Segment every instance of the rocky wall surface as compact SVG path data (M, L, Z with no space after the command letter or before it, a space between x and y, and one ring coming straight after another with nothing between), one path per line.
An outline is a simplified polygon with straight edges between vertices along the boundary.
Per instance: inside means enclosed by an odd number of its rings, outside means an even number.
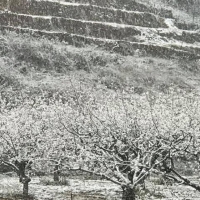
M99 23L86 22L77 20L61 18L52 17L44 18L39 17L35 17L28 15L20 15L13 13L1 13L0 16L0 24L6 26L13 26L18 27L35 29L51 31L58 31L58 30L69 33L94 37L120 40L126 38L130 36L137 35L141 34L142 33L133 27L120 27L110 26L109 24Z
M80 5L79 6L71 4L72 5L64 5L57 2L39 1L31 0L33 1L21 0L10 0L10 4L9 8L11 12L14 12L35 15L41 15L45 16L46 15L62 17L67 18L80 19L92 21L113 22L118 23L134 25L148 27L152 27L156 28L160 27L167 28L167 26L164 21L164 19L154 15L155 14L147 13L130 12L108 8L104 8L96 6Z
M5 25L17 27L29 28L33 29L50 30L52 29L51 21L50 19L40 18L34 18L31 16L18 15L13 13L1 13L0 16L0 25Z
M186 46L181 46L183 47L175 45L171 45L172 48L178 49L189 52L193 54L199 55L200 53L200 49L196 47ZM200 56L197 58L200 59Z
M191 43L200 42L200 32L195 32L191 33L190 31L190 33L185 31L183 31L180 41L182 39L184 39L185 42Z
M151 7L148 7L143 4L136 2L132 0L96 0L65 0L65 2L73 2L85 4L91 4L100 6L104 7L108 7L122 9L138 11L143 12L148 12L156 14L158 14L163 17L172 18L173 18L172 12L171 10L163 9L159 9Z
M9 30L10 31L14 31L18 33L27 33L34 37L44 37L50 39L56 39L60 41L64 41L71 45L73 45L79 47L86 45L94 44L106 50L113 52L119 53L123 55L134 55L138 50L144 55L149 55L161 57L173 58L178 56L184 58L191 59L195 59L198 55L194 52L189 52L181 50L174 48L167 48L167 47L141 43L124 41L116 41L112 40L112 41L95 38L90 38L79 35L75 35L67 33L57 32L53 32L34 30L17 28L15 27L8 27L2 26L0 27L1 31Z
M191 23L188 24L184 23L176 22L175 24L179 29L186 30L196 30L200 28L197 24Z
M158 33L159 35L164 37L171 38L181 41L183 41L190 44L194 44L196 42L200 42L200 32L193 32L183 31L181 35L179 34L173 33L175 32L167 33Z
M138 36L142 36L144 30L148 37L148 29L144 28L139 28L136 26L144 27L165 28L169 27L165 23L163 18L147 12L133 12L112 8L114 6L131 5L131 1L134 6L144 6L130 0L104 0L100 1L94 0L68 0L69 4L64 4L63 1L33 0L2 0L2 7L6 7L7 11L2 10L0 13L0 26L2 30L13 30L19 33L27 33L37 37L43 36L50 39L56 39L67 42L72 45L79 46L83 46L86 44L95 44L104 49L122 54L123 55L134 55L137 49L142 54L163 57L173 57L178 56L194 59L200 52L199 48L195 47L179 45L173 45L163 46L157 42L157 44L148 44L149 38L139 41ZM171 38L190 43L200 42L200 35L196 32L182 31L182 35L163 29L158 30L158 35L163 36L163 40ZM109 7L110 8L101 7L102 3ZM71 2L77 2L83 4L74 4ZM133 24L138 26L126 25L128 24ZM154 41L154 34L151 39Z

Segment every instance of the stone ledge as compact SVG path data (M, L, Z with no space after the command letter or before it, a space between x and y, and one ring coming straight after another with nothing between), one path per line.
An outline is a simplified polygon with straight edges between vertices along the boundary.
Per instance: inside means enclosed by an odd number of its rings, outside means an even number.
M147 27L152 27L156 28L160 27L167 28L167 26L163 20L165 19L148 12L141 12L127 11L125 10L108 8L84 4L77 5L72 3L70 4L66 4L57 2L43 1L38 1L34 0L30 1L24 0L9 0L10 4L9 9L11 12L24 14L35 15L39 15L61 17L67 18L80 19L90 21L112 22L133 25Z
M144 43L131 42L120 40L113 40L98 38L91 37L87 37L80 35L72 34L61 32L56 32L44 31L29 29L24 29L15 27L1 26L0 29L2 31L15 31L16 33L20 33L24 34L25 33L29 34L34 37L44 37L48 39L56 39L60 41L64 41L68 43L69 45L73 45L78 47L82 47L86 45L96 45L101 48L111 52L115 52L124 55L134 55L138 50L144 54L144 55L148 55L156 57L173 58L179 57L187 59L199 59L200 55L195 52L191 52L184 50L180 49L176 48L160 46L159 45L155 45Z
M121 40L130 36L139 35L142 33L133 26L128 26L117 24L97 22L86 21L71 19L61 18L57 17L41 16L36 16L19 14L11 13L1 13L0 16L0 25L7 26L12 26L17 27L34 29L50 31L61 31L73 34L75 34L93 37L103 38L108 39L112 39Z

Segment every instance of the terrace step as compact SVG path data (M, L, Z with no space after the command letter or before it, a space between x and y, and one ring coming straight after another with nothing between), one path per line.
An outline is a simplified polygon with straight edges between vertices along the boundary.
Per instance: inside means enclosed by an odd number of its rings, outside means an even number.
M151 39L155 41L155 40L163 42L163 41L167 42L172 43L182 42L190 44L199 45L200 47L200 33L197 29L197 31L191 31L178 29L175 25L173 19L166 19L165 22L168 26L170 28L151 28L141 27L137 27L137 29L141 31L141 35L136 37L137 40L140 41L151 41Z
M178 35L177 32L173 32L167 31L169 32L164 31L164 32L158 30L157 33L161 36L166 38L173 39L180 41L181 41L192 44L198 42L200 42L200 32L196 31L187 31L183 30L181 31L179 30L180 33Z
M126 55L133 55L137 49L146 54L155 56L166 57L172 57L177 56L186 57L192 59L199 59L200 50L198 42L200 42L200 34L196 31L185 31L178 29L172 19L165 19L150 13L122 10L116 7L124 5L129 5L136 6L136 3L131 4L129 0L103 0L101 1L93 0L23 0L2 0L0 4L0 26L2 30L11 30L20 33L31 33L34 37L44 36L48 38L56 38L61 41L65 41L72 45L83 46L86 44L95 44L110 51L114 51ZM196 43L192 45L188 43ZM105 5L102 4L103 1Z
M141 33L136 27L128 25L116 24L117 23L96 22L79 20L63 18L59 17L43 16L28 15L24 14L8 13L2 12L4 13L0 13L0 25L5 26L12 26L24 28L28 28L35 29L51 31L61 31L69 33L87 36L94 37L112 39L120 40L125 39L131 36L138 35L142 34Z
M35 15L52 16L68 18L79 19L90 21L95 21L108 22L126 24L139 26L150 27L158 28L159 27L167 28L167 26L164 22L164 18L159 17L151 13L144 12L128 11L119 9L109 8L86 4L72 3L60 1L61 2L55 1L44 1L33 0L29 1L25 0L10 0L8 10L12 12L23 14Z
M192 59L200 59L200 54L197 53L200 52L200 48L190 50L190 48L185 48L185 50L182 50L180 46L176 47L173 47L169 46L169 47L153 44L133 42L130 42L122 40L116 40L106 39L91 37L86 37L81 35L71 34L65 32L45 31L37 30L26 28L15 27L7 26L0 26L0 30L4 32L5 31L14 31L18 33L27 33L34 37L45 37L48 39L56 39L60 41L64 41L71 45L82 47L82 46L94 44L108 51L119 53L123 55L134 55L139 49L139 51L145 53L143 54L161 57L173 58L178 56L183 58Z
M128 25L113 23L102 22L94 21L86 21L82 20L70 19L60 17L42 16L31 15L23 14L19 14L8 12L2 12L0 15L0 25L9 26L18 26L23 28L27 28L52 31L61 31L81 35L93 37L120 40L124 40L137 42L158 41L162 42L165 41L169 42L169 43L175 39L181 41L188 43L200 42L200 33L193 31L183 31L176 28L175 30L171 29L161 28L155 29L157 28L152 28L140 27Z
M159 9L151 7L148 7L145 5L132 0L64 0L62 1L69 2L73 2L77 3L86 4L95 5L103 7L110 7L120 9L131 10L143 12L147 12L151 13L158 14L162 17L169 18L173 18L172 12L171 10L163 9Z

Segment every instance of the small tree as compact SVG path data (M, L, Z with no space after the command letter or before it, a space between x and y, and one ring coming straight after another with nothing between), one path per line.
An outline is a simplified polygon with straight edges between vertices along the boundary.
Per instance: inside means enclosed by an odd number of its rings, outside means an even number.
M0 141L0 145L2 145L2 149L1 153L0 162L7 166L11 169L16 172L19 177L19 182L23 184L23 195L27 196L28 194L28 185L31 180L31 179L27 174L26 172L28 168L30 171L32 162L33 161L29 160L29 156L27 156L27 159L21 158L20 152L21 151L17 148L22 145L18 143L18 144L13 140L17 139L13 137L10 133L1 131Z
M35 154L37 151L37 156L34 157L35 170L40 170L40 169L44 170L48 174L53 174L53 179L56 183L60 181L60 176L65 169L68 164L69 158L73 157L76 146L74 143L74 136L64 131L65 129L60 121L60 117L61 113L65 112L65 120L72 120L69 118L73 117L73 112L72 108L67 105L69 104L65 104L57 102L54 104L42 106L42 112L38 110L36 111L38 118L35 124L37 128L37 133L38 131L36 143L37 148Z
M42 155L45 148L46 147L40 148L40 143L44 137L43 132L44 126L44 122L42 119L40 108L36 109L29 105L15 108L6 113L2 112L0 116L1 121L0 128L0 162L8 166L16 172L19 177L19 181L23 184L23 194L28 196L28 185L31 180L27 171L31 169L33 164L41 167L38 157Z

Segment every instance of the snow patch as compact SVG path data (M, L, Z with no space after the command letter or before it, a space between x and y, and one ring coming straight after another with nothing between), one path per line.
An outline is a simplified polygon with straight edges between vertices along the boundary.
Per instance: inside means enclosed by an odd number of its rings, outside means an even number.
M183 31L179 29L175 26L175 20L173 19L167 18L166 17L165 22L168 27L169 32L175 32L180 35L181 33L181 36Z
M25 16L34 18L38 18L47 19L51 20L52 18L52 16L48 16L34 15L25 14L17 13L18 14L10 12L8 13L13 14L17 14L15 15L21 16Z

